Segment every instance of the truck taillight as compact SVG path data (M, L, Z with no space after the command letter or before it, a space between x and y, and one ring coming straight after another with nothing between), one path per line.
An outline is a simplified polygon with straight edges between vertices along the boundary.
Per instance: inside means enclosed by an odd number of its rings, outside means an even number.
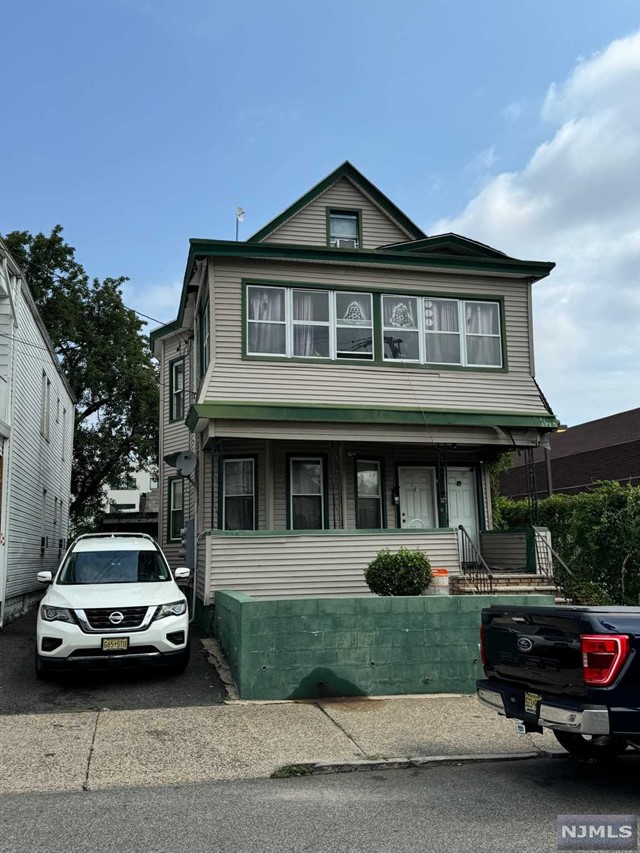
M486 659L485 636L485 626L481 624L480 631L480 648L481 662L483 666L486 664Z
M581 644L583 675L585 683L592 686L608 686L612 684L628 656L630 650L629 637L625 635L580 635Z

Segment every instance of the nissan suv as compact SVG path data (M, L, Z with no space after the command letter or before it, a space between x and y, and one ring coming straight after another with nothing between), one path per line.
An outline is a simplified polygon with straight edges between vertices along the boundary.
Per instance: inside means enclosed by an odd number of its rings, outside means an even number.
M90 534L77 538L67 551L55 577L48 571L38 572L38 580L50 584L40 606L37 620L36 675L41 679L57 671L139 665L148 666L161 665L177 672L185 671L189 658L189 619L186 597L175 581L188 579L190 572L186 567L171 570L164 555L152 537L144 534Z

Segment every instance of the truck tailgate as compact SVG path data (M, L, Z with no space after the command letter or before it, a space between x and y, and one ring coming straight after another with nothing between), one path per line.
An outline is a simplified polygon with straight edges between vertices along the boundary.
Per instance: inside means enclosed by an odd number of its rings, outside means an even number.
M546 693L560 693L567 696L586 696L587 690L583 678L580 641L580 634L584 632L584 625L579 613L569 611L565 613L555 608L521 608L513 607L495 607L485 611L482 616L484 640L485 672L488 677L537 688Z

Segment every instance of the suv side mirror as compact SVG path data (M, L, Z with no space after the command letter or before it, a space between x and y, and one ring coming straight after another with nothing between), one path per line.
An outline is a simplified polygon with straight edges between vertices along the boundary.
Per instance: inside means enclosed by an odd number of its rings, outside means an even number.
M53 579L52 571L41 571L37 573L37 580L41 583L51 583Z
M189 579L191 572L190 568L184 567L179 567L174 570L174 576L176 581L181 581L179 580L185 581Z

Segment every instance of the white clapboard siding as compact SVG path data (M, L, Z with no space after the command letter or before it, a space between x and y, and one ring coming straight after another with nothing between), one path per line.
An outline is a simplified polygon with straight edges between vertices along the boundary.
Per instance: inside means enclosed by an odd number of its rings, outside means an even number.
M429 534L362 534L358 533L324 534L292 534L257 536L228 536L211 534L207 536L210 552L206 576L207 602L212 602L214 590L231 589L259 598L288 598L304 596L346 596L371 594L364 580L364 569L382 548L398 549L402 547L422 550L429 558L433 568L444 568L454 575L459 571L457 536L453 530L443 530Z
M215 308L215 364L201 398L233 401L330 403L353 406L394 405L398 406L544 414L546 410L531 374L528 314L528 286L525 282L506 279L420 273L414 271L365 268L349 269L337 265L289 264L257 262L248 265L238 262L210 262L210 279L214 281L213 292ZM242 359L242 319L241 298L243 278L288 282L319 282L330 286L348 284L400 292L464 293L473 296L504 296L509 371L435 370L414 367L312 363L282 359L260 360Z
M444 444L504 445L513 446L511 438L488 427L459 427L428 424L428 415L424 415L426 423L421 426L406 427L401 425L385 424L328 423L293 421L266 421L217 419L210 423L209 436L219 438L253 438L299 440L379 442L405 444L425 444L429 445ZM538 446L540 436L533 430L511 429L510 433L519 446Z
M525 532L510 531L508 532L493 532L489 534L481 534L481 552L488 565L499 569L508 569L512 571L520 571L527 568L527 542Z
M350 208L361 211L361 219L363 248L374 248L394 242L405 241L412 238L401 227L375 204L372 199L346 178L342 178L266 237L262 242L316 245L327 246L327 207Z
M73 442L74 403L47 347L47 341L37 318L37 312L23 282L15 291L16 323L13 334L11 435L5 445L4 473L8 478L6 493L6 578L5 601L42 589L35 578L39 570L55 571L59 562L61 540L67 540ZM50 382L50 428L48 441L41 435L42 378L43 370ZM42 534L48 539L43 557L40 552ZM43 492L47 492L43 518ZM57 500L57 519L53 512Z

